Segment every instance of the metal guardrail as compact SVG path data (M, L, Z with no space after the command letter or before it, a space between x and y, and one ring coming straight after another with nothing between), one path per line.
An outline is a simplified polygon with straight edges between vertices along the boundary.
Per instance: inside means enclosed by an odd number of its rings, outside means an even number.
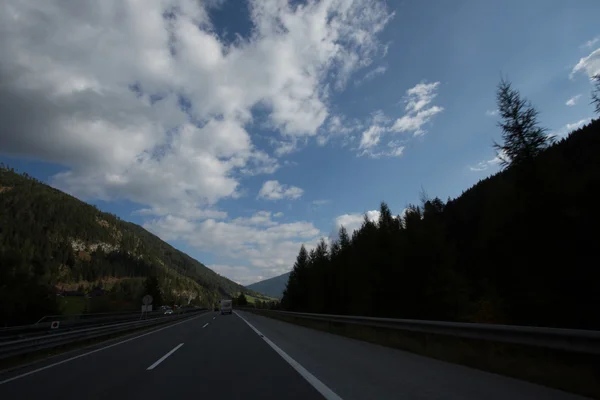
M122 316L123 315L139 314L141 312L138 310L128 310L128 311L97 313L70 314L65 315L61 314L55 315L48 315L44 316L32 325L37 325L45 321L47 322L59 320L57 321L79 320L91 318L108 317Z
M17 326L4 328L0 328L0 343L39 335L50 334L89 327L99 326L113 324L119 322L136 321L141 319L142 314L138 311L136 312L98 313L90 314L82 314L73 319L73 316L48 316L44 317L39 321L32 325ZM143 314L144 319L158 318L164 316L164 310L157 310ZM191 307L187 307L176 310L174 314L193 312L200 310L202 308ZM56 330L51 329L51 321L60 321L60 328ZM45 320L45 323L40 321Z
M515 344L582 353L600 355L600 331L537 327L502 325L474 323L465 323L385 318L321 314L305 313L246 308L239 308L244 310L323 322L348 324L430 334Z
M89 327L65 332L50 334L0 343L0 360L11 357L60 346L90 339L97 338L144 327L147 327L171 321L175 321L184 319L208 312L206 309L201 309L182 314L144 320L124 322L96 327Z

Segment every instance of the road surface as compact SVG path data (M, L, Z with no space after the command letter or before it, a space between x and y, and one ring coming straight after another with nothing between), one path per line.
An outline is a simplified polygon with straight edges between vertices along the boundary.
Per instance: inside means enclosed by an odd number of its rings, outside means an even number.
M486 399L577 399L581 397L521 381L408 353L322 332L238 311L233 315L220 315L210 312L148 333L140 334L59 356L31 366L0 375L0 398L4 400L37 398L44 399L181 399L185 398L265 400L272 399Z

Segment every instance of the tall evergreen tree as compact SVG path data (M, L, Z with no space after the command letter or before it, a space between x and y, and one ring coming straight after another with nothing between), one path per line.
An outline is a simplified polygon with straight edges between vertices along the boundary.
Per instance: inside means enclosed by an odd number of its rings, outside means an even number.
M393 216L388 206L385 202L381 202L380 207L380 213L378 221L378 227L385 232L391 232L394 228L396 224Z
M351 240L345 227L341 226L338 233L339 243L342 250L347 249L350 247L350 240Z
M332 258L333 268L333 273L335 277L335 287L330 290L331 295L334 296L333 304L334 312L345 314L349 308L348 300L351 295L349 291L349 287L348 283L351 275L350 265L351 259L351 240L345 227L341 226L338 232L338 243L340 249L336 258Z
M327 287L330 282L331 275L329 265L329 254L327 245L324 239L322 237L315 249L311 250L309 260L308 278L310 283L310 290L309 311L316 312L325 312L329 306L330 302L327 295Z
M503 166L516 165L530 161L551 143L551 139L545 134L545 129L538 126L538 112L526 99L522 98L519 92L513 88L509 81L502 79L497 88L497 103L501 120L497 125L502 128L503 144L493 143Z
M240 293L237 299L237 305L240 306L247 306L248 304L248 302L246 297L244 293Z
M315 249L314 255L312 256L314 261L321 262L323 262L327 260L328 256L328 248L327 244L324 239L325 238L321 238L319 242L319 243Z
M594 88L592 92L592 103L595 107L595 112L600 114L600 73L599 73L593 76L594 83Z
M341 250L341 247L339 242L337 241L335 241L331 244L330 249L330 257L332 260L336 258L339 254Z
M308 277L307 277L309 262L309 255L304 245L302 245L288 280L282 299L282 304L286 309L293 310L298 310L307 301L306 290L306 285L308 285Z

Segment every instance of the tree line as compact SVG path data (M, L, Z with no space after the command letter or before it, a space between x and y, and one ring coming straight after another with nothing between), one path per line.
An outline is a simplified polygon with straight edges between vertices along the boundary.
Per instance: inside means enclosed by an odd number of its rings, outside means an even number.
M379 219L373 222L365 215L362 226L351 234L341 227L337 239L329 245L323 239L311 252L301 247L288 281L281 305L284 309L294 311L418 319L600 329L600 314L596 310L600 302L598 256L600 209L597 205L596 193L600 180L600 120L595 120L558 142L539 126L537 110L506 80L502 80L496 89L503 143L494 143L504 168L496 174L480 181L457 198L444 201L423 195L419 205L408 205L404 215L394 215L386 203L381 202ZM596 76L592 102L600 113L600 76Z

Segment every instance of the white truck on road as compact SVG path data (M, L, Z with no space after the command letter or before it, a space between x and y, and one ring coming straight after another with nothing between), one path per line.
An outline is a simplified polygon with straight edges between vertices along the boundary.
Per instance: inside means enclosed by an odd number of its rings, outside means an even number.
M221 300L221 304L220 311L221 315L226 314L224 313L232 314L232 300L223 299Z

